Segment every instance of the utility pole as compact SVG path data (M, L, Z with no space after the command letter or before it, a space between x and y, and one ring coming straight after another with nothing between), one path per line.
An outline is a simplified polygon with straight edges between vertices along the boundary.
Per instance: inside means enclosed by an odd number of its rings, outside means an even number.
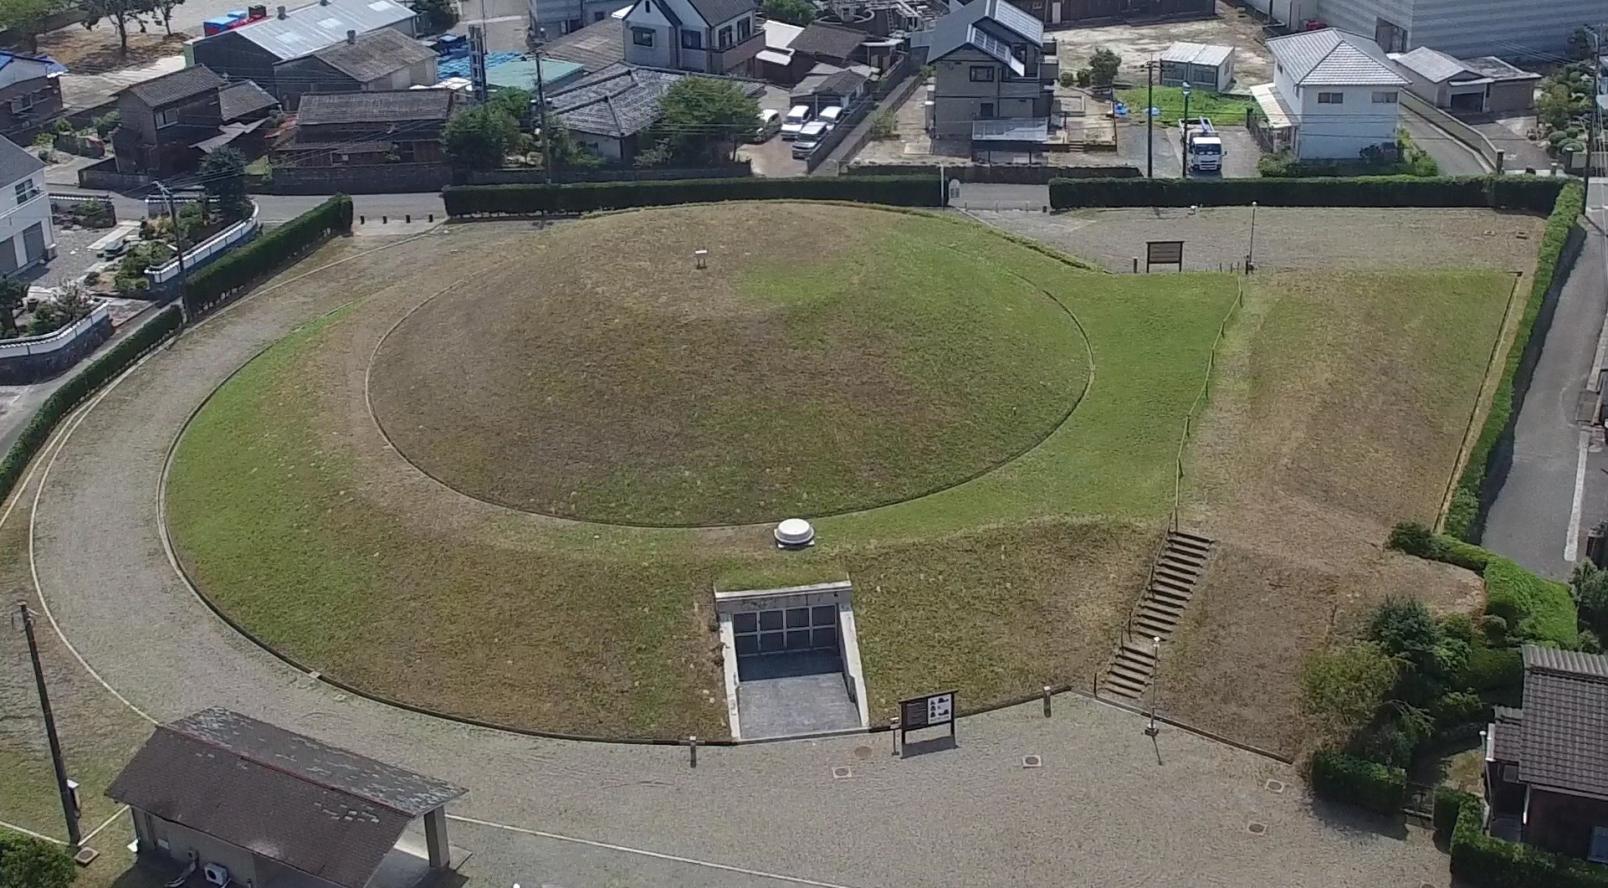
M1588 126L1586 149L1586 162L1584 170L1584 183L1588 207L1590 195L1590 181L1593 169L1593 163L1599 150L1608 156L1608 148L1604 148L1604 142L1596 137L1603 124L1599 102L1603 94L1601 75L1603 63L1603 30L1608 28L1608 24L1598 27L1586 25L1585 29L1593 36L1593 46L1591 54L1590 63L1593 74L1593 87L1590 110L1591 120Z
M28 646L47 734L48 742L71 848L76 851L81 843L77 804L66 773L35 636L31 613L25 603L19 601L18 608Z
M1147 178L1154 178L1154 145L1153 141L1154 103L1153 92L1155 59L1146 62L1147 80L1147 103L1144 113L1146 117L1147 129Z
M173 228L175 248L179 265L178 302L181 314L181 326L187 326L190 320L186 300L187 266L185 256L184 240L179 229L179 222L171 190L158 179L153 184L161 193L165 199L169 217Z
M549 127L548 111L545 100L543 65L542 53L538 49L535 53L536 71L536 99L538 107L538 123L540 127L545 179L548 185L553 183L553 158L551 148L551 131Z

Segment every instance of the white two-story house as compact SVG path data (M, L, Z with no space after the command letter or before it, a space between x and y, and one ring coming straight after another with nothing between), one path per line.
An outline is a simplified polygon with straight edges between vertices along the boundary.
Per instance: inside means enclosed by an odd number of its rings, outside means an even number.
M723 75L750 76L755 73L755 56L766 46L763 29L757 20L758 4L753 0L636 0L624 16L624 60L627 64Z
M1252 89L1268 118L1288 128L1287 145L1300 160L1356 160L1366 148L1397 142L1399 95L1407 83L1380 48L1372 39L1331 28L1270 39L1266 42L1275 62L1272 89Z
M0 276L8 276L18 271L47 261L55 255L56 247L51 220L50 201L45 192L44 169L46 165L35 156L7 139L0 137Z
M1005 0L974 0L963 5L958 3L927 32L911 39L927 43L927 63L934 68L931 130L934 139L988 140L996 135L1009 136L1014 141L1044 141L1051 113L1056 60L1052 51L1047 54L1042 22Z

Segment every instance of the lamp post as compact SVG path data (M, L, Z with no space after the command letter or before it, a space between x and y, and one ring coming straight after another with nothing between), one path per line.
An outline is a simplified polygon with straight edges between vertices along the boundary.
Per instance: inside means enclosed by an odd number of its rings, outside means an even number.
M1189 82L1185 81L1181 85L1183 96L1183 111L1181 122L1183 160L1182 165L1182 177L1187 179L1189 174L1189 145L1188 141L1189 123L1189 108L1192 89Z
M1152 651L1154 667L1152 675L1148 725L1144 733L1151 738L1155 738L1159 732L1156 723L1156 702L1157 686L1159 682L1159 657L1161 640L1158 636L1152 638Z
M1252 201L1251 207L1249 245L1245 263L1245 273L1250 274L1254 267L1254 253L1257 201Z

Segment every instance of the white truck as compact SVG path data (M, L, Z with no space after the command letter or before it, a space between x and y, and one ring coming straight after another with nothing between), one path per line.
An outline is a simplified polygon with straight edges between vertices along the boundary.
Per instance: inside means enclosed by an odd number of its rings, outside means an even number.
M1222 169L1222 161L1225 151L1221 137L1208 117L1180 120L1180 131L1185 160L1189 170L1220 173Z

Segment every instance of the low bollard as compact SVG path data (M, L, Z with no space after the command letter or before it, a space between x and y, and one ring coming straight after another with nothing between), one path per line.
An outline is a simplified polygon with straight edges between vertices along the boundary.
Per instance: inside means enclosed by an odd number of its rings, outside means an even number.
M405 223L411 223L411 213L407 213L409 214L405 214Z
M897 755L899 751L898 744L900 720L898 717L893 717L890 721L890 733L892 740L893 753Z
M1049 718L1052 716L1052 687L1048 685L1042 687L1043 699L1043 709L1044 717Z
M697 768L697 750L698 738L694 735L688 737L686 741L689 749L689 763L691 768Z
M427 221L433 223L433 212L432 212L428 214L428 217Z
M1138 257L1132 257L1132 269L1133 273L1137 274L1139 269L1139 261Z
M388 224L388 215L382 215L382 224Z
M364 224L365 220L365 216L361 215L359 215L358 219L359 221L359 225Z

